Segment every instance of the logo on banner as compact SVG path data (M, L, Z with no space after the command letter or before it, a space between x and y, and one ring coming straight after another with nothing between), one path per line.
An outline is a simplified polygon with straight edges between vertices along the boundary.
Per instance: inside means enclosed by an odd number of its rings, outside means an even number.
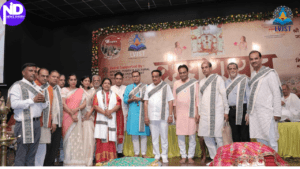
M3 25L16 26L20 24L24 21L26 15L26 11L25 8L22 3L16 0L11 0L3 4L0 11L0 15L3 22Z
M293 25L292 18L293 18L293 14L290 8L285 6L279 6L281 7L277 7L274 12L273 15L275 19L273 22L273 25L277 25L279 26L275 26L275 31L289 31L291 30L291 26L286 26L289 25Z
M119 57L120 56L121 46L121 38L116 36L111 35L109 36L108 36L104 39L103 40L101 44L101 50L103 54L105 59L115 59Z
M137 58L144 57L145 53L145 51L143 50L147 49L145 45L145 39L143 35L141 34L133 34L129 39L129 46L128 51L130 51L130 57L133 58Z

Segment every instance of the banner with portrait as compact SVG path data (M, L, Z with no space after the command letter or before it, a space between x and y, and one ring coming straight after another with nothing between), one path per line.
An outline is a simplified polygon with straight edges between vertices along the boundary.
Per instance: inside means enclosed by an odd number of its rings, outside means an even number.
M234 62L238 64L240 74L245 74L250 77L252 69L248 56L250 51L257 50L262 53L263 61L263 65L273 68L278 72L282 83L288 84L294 93L300 94L300 34L299 30L300 26L300 18L292 18L293 24L284 27L273 25L274 20L245 22L213 25L188 27L179 29L169 29L158 31L139 32L115 33L104 36L95 37L97 41L97 50L94 54L98 63L98 72L101 78L108 77L113 79L115 73L121 71L124 75L124 85L132 84L131 73L134 70L138 70L141 74L141 81L148 84L152 83L151 76L151 71L157 69L162 70L162 79L172 86L174 81L179 79L177 68L182 64L186 64L189 68L189 77L201 80L204 76L201 69L201 63L205 60L209 60L212 64L213 73L217 73L225 79L228 78L227 66L229 62Z

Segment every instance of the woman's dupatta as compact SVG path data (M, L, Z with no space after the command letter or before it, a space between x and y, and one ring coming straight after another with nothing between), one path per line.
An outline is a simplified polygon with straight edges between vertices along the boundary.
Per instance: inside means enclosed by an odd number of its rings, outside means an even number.
M74 109L80 106L80 105L83 101L83 89L79 88L74 90L73 90L68 93L67 96L66 101L65 101L68 108L73 109ZM71 132L67 130L69 130L71 125L73 124L73 120L71 116L65 111L63 111L63 117L62 132L63 140L68 132L69 133ZM80 117L77 119L81 121L81 117L81 113L77 112L76 115L80 116Z

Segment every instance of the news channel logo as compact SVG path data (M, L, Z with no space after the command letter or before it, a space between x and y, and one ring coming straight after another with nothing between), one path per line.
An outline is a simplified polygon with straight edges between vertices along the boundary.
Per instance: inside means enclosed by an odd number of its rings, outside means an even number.
M3 25L16 26L20 24L24 21L26 14L26 10L22 3L16 0L12 0L5 2L2 6L0 11L0 15L3 22Z

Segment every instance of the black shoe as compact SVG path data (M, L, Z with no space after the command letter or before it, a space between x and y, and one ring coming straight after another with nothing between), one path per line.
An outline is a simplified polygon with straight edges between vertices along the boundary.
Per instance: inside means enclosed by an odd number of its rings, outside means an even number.
M124 154L122 153L117 153L117 157L120 158L124 157Z

